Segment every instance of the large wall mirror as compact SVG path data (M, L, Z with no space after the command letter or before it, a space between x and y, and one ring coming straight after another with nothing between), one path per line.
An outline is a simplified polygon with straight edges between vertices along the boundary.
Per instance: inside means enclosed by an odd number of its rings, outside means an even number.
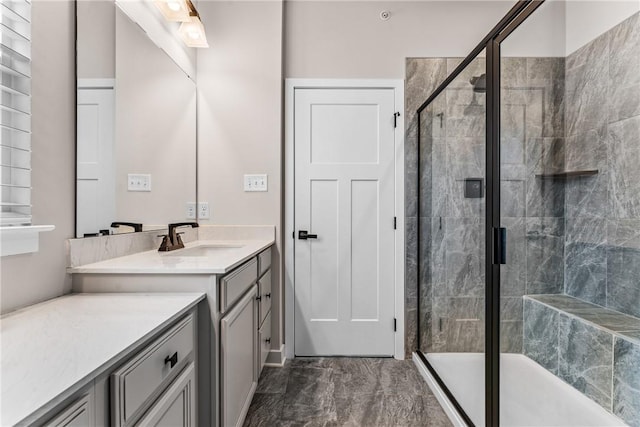
M196 92L195 77L174 54L170 56L166 47L158 47L157 33L153 42L147 25L139 20L159 21L151 2L139 5L150 8L131 14L127 5L108 0L77 1L77 116L76 237L83 237L101 234L135 231L129 226L111 227L114 222L142 224L144 231L164 228L168 223L188 220L187 205L196 201Z

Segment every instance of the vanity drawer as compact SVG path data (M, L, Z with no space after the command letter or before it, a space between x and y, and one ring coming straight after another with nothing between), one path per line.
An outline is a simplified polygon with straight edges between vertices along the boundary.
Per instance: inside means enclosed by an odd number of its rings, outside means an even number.
M195 332L195 315L191 314L176 325L144 349L111 375L111 390L112 426L129 426L157 395L162 391L162 387L173 379L180 371L187 361L191 360L194 348Z
M268 314L260 329L258 334L259 338L259 351L257 355L259 357L258 364L258 378L266 361L269 352L271 347L271 313Z
M271 247L258 254L258 258L259 272L259 276L263 275L271 266Z
M221 312L225 312L229 308L255 283L258 277L258 263L255 257L250 260L226 276L222 277L220 285L221 293Z
M270 311L271 307L272 284L271 277L271 270L268 270L266 274L260 278L258 282L259 288L259 294L260 298L259 305L259 317L258 317L260 326L264 322L265 318Z

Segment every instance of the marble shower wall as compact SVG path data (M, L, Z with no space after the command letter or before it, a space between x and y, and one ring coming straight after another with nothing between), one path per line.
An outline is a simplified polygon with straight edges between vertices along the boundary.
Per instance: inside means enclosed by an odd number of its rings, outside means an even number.
M566 195L565 290L567 294L632 315L640 317L640 64L640 12L636 14L569 55L566 60L566 169L598 169L599 173L595 176L572 179L566 182Z
M464 198L464 178L485 178L485 94L473 92L470 79L485 72L485 58L475 59L421 115L420 168L417 164L417 121L415 110L432 91L422 89L444 78L461 62L462 58L436 59L408 58L407 63L406 157L412 161L407 166L407 290L409 342L415 344L415 303L419 292L420 345L422 351L484 351L484 239L485 198ZM559 293L563 291L564 189L562 184L534 178L536 173L562 167L564 161L563 58L505 58L503 62L502 189L503 221L509 232L508 264L502 271L502 347L504 351L522 352L522 295L534 293ZM418 172L420 177L421 205L416 207ZM417 243L415 235L418 220L421 228L421 241ZM415 259L419 243L422 262ZM418 265L420 269L420 285L416 290Z
M421 292L420 301L431 301L430 266L428 262L418 262L418 244L423 258L430 252L430 242L425 237L418 243L418 220L421 227L430 226L430 216L418 218L418 205L417 182L419 170L431 170L431 157L421 156L422 166L418 168L418 127L416 110L447 76L446 58L433 58L411 59L406 60L405 101L405 239L405 353L410 354L418 348L418 322L423 325L431 324L431 304L424 305L424 309L418 310L418 290ZM431 202L430 196L422 198L424 206L420 209L422 213L429 211ZM420 330L423 342L430 339L430 329L423 326ZM421 269L420 275L422 282L418 288L418 265ZM421 172L421 177L427 176ZM430 235L423 233L423 237ZM429 185L429 195L431 190Z

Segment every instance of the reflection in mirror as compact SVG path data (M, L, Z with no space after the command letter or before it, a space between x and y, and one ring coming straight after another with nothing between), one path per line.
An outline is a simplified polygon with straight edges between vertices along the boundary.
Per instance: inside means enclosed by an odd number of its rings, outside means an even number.
M111 227L113 222L141 224L144 230L163 229L168 223L186 220L186 204L195 202L196 174L196 85L169 56L152 42L142 28L134 22L112 1L77 1L77 72L78 76L77 105L77 125L76 236L132 232L135 227L124 225Z

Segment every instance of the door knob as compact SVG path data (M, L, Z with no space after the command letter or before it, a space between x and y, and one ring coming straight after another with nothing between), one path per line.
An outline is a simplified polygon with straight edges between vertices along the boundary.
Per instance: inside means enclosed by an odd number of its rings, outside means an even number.
M315 234L307 234L309 233L305 230L299 230L298 238L301 240L313 239L317 239L317 235Z

